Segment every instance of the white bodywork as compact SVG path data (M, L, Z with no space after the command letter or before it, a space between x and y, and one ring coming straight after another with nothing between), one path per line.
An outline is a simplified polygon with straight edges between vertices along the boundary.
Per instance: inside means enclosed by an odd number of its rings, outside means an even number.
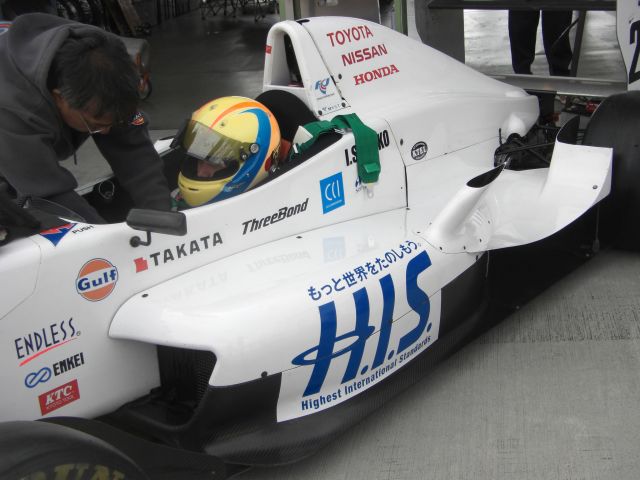
M550 170L504 171L484 189L467 187L469 180L493 168L493 154L500 141L513 133L525 134L537 118L537 100L521 90L492 80L425 46L372 22L335 17L275 24L268 37L264 88L287 90L301 98L322 119L353 112L378 133L381 173L378 183L364 186L358 179L351 133L284 175L238 197L187 211L188 232L185 238L153 234L151 246L131 247L128 240L137 233L125 225L71 225L69 229L19 240L0 249L0 329L3 396L0 420L32 419L53 415L96 416L142 395L159 384L155 345L213 351L217 360L209 384L226 387L282 372L277 420L293 419L343 402L397 371L438 340L441 289L475 263L486 250L526 244L557 232L610 192L611 150L558 144ZM286 35L293 45L303 85L291 85L284 47ZM88 279L99 285L84 291ZM67 371L60 372L60 361L66 360Z

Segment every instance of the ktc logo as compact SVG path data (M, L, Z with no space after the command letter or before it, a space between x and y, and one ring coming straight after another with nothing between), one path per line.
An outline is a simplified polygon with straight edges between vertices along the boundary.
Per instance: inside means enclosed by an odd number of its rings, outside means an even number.
M326 178L320 181L320 186L323 210L323 215L342 206L345 205L345 201L342 174L340 172L336 174Z
M70 382L44 393L38 397L39 402L42 415L47 414L64 406L79 399L80 395L77 380L74 380Z
M353 293L356 316L356 325L354 330L338 336L337 329L336 307L334 301L329 302L319 306L321 324L320 339L318 344L295 357L291 362L295 365L313 365L311 376L302 396L314 395L321 391L333 359L348 353L349 357L341 383L352 381L358 374L363 375L368 371L376 369L417 342L425 331L429 332L432 328L429 322L430 304L429 296L418 286L417 280L419 275L432 264L427 252L423 251L408 262L406 270L406 292L408 304L419 316L419 321L413 329L401 337L395 349L388 350L393 324L393 314L395 302L395 289L391 275L387 274L379 279L383 297L383 308L377 347L370 367L366 365L360 369L367 340L375 331L375 327L369 324L370 304L366 288L361 288ZM336 351L336 344L341 347Z
M114 289L118 279L118 272L116 267L110 262L104 259L98 259L89 260L81 269L76 280L76 288L78 293L84 298L90 301L99 301L109 296Z
M28 374L25 378L24 383L27 388L35 388L38 384L47 382L51 379L52 375L51 369L47 367L44 367L36 372L32 372Z
M326 95L328 86L330 81L330 77L327 78L322 80L317 81L315 85L315 90L319 90L323 95Z

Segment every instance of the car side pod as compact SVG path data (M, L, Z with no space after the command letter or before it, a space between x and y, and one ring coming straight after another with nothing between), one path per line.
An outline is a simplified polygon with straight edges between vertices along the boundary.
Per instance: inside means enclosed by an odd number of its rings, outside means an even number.
M477 244L482 242L482 236L487 237L487 232L477 231L483 227L483 222L473 222L473 229L466 225L470 216L474 211L483 195L492 183L498 178L504 167L500 165L469 180L465 186L457 192L451 200L434 220L427 230L427 240L440 250L444 250L446 245L449 249L453 244L458 251L477 251Z
M518 171L505 169L500 172L493 169L469 181L458 190L440 213L424 231L424 238L436 248L446 253L479 252L528 244L548 237L570 224L609 194L611 189L612 149L566 143L575 137L573 130L577 125L568 122L558 134L549 168L542 168Z
M151 232L179 236L184 236L187 232L187 223L185 214L181 212L152 210L150 209L131 209L126 219L126 224L132 229L147 232L146 240L144 241L138 236L131 237L130 244L134 247L151 245Z

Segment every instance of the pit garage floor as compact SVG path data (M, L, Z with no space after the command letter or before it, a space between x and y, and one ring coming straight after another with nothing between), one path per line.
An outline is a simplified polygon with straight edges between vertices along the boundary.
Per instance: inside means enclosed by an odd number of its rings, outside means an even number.
M640 474L640 255L606 249L435 368L425 378L312 457L290 466L253 469L237 477L243 480L365 480L445 479L504 480L534 479L547 480L638 480ZM143 107L149 115L154 138L173 132L190 113L210 99L226 95L256 96L261 90L264 45L268 29L277 19L274 15L255 23L251 14L232 18L210 17L202 21L198 10L155 26L151 37L153 94ZM511 73L505 11L469 11L465 13L467 63L485 73ZM615 37L615 19L612 13L592 12L588 18L578 75L624 80L625 74ZM546 74L545 56L539 46L533 73ZM88 144L78 161L90 165L99 163ZM410 35L416 37L415 26L410 25Z

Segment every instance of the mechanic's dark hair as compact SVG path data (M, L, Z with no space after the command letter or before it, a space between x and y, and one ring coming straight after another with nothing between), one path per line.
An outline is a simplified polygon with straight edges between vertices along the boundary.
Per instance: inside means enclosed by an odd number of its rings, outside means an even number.
M47 84L50 90L59 89L64 99L75 109L85 109L91 101L95 101L96 116L100 117L111 113L115 122L128 121L136 112L139 99L138 92L139 74L122 41L115 36L99 30L72 34L61 46L54 57L49 73Z

